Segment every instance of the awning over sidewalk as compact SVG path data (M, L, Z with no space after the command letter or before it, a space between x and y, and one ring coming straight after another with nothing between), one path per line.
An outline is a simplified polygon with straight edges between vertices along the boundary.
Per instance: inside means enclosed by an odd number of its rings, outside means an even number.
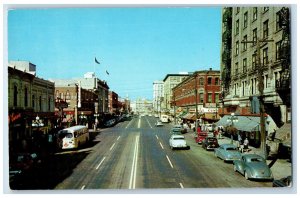
M183 118L187 113L188 112L181 112L178 116L179 118Z
M240 131L252 132L253 131L260 131L260 117L254 116L240 116L236 115L235 118L236 116L237 121L233 122L233 126L239 130ZM231 115L224 115L219 121L215 123L217 127L218 126L225 126L223 127L231 126L232 124L231 119ZM266 117L266 130L270 130L273 131L273 127L274 123L276 125L270 116L269 115L267 119ZM270 127L271 125L272 127L272 128Z
M186 119L190 120L191 118L194 114L188 113L181 118Z
M283 126L276 131L275 138L281 140L281 141L284 146L291 147L291 123L285 123Z

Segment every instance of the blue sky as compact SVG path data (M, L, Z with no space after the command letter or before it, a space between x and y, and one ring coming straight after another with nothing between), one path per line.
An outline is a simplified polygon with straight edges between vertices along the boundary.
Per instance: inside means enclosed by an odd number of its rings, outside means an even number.
M83 77L84 73L94 71L99 78L107 81L110 88L122 97L128 95L131 100L140 97L152 99L152 88L154 80L163 80L168 73L176 74L180 72L191 72L208 68L220 69L221 21L221 7L176 7L147 8L83 8L19 9L8 11L8 60L28 60L37 66L37 75L43 79L60 78L65 79L77 77ZM101 64L95 64L94 60L95 56ZM107 69L109 75L105 74Z

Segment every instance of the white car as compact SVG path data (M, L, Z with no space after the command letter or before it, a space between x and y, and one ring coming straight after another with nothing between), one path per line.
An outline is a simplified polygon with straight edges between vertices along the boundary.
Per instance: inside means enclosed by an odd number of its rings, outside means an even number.
M163 126L163 123L161 121L157 121L155 125L158 127L161 126Z
M189 146L188 146L184 136L182 135L171 135L170 139L169 140L169 144L171 149L180 148L184 148L188 149L191 147Z

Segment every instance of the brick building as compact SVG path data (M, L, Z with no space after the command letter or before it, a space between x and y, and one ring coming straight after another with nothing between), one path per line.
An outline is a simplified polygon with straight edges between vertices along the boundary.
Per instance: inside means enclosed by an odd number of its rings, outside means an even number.
M188 77L179 84L173 88L173 99L172 103L174 112L178 115L181 114L184 118L192 120L196 120L196 112L198 113L198 117L204 122L211 122L215 121L219 118L218 113L220 94L220 70L213 70L210 68L209 70L196 71L192 75Z

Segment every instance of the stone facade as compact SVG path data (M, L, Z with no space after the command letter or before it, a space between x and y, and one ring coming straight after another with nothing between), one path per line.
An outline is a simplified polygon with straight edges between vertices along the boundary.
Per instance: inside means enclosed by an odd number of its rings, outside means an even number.
M228 8L223 8L222 22L223 20L222 31L222 37L221 66L223 86L223 95L224 113L235 112L241 114L259 113L253 111L253 105L257 100L252 100L259 97L258 82L259 84L258 73L258 69L262 69L263 92L264 100L265 110L275 121L279 125L287 121L290 113L289 105L284 102L282 97L277 93L278 83L282 81L284 68L288 67L283 62L281 46L284 38L283 29L281 25L281 21L282 7L240 7ZM228 45L232 46L230 51L226 50ZM258 57L258 51L259 49L260 59ZM231 64L226 64L229 60ZM226 56L227 52L231 54ZM248 43L243 42L248 40Z

